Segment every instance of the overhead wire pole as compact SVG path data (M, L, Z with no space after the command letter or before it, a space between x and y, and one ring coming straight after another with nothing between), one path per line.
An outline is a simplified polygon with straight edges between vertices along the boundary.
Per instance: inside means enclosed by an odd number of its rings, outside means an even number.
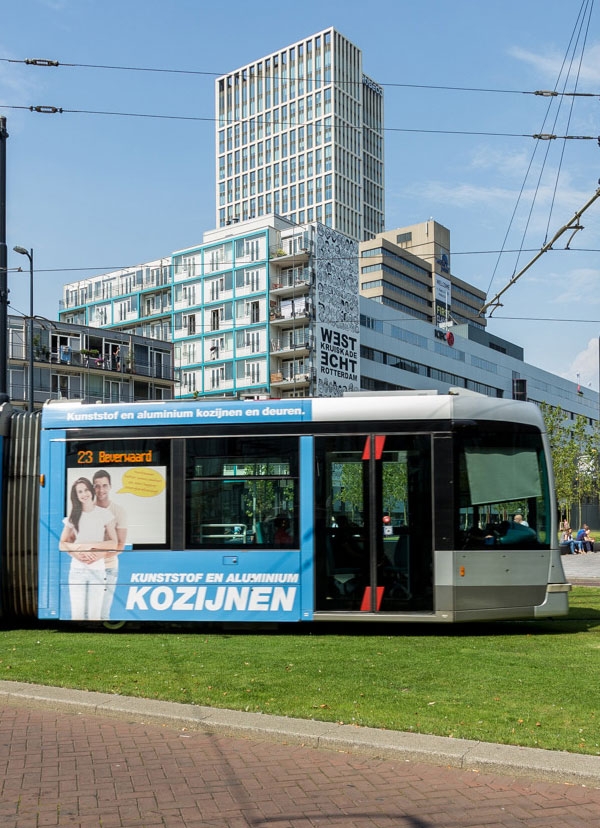
M537 254L530 260L528 264L512 277L503 289L499 292L481 308L479 312L480 316L484 314L491 306L490 317L496 308L503 307L499 299L544 253L551 249L554 244L566 231L573 230L565 249L569 249L569 244L577 231L584 229L582 225L579 224L579 220L583 214L600 196L600 188L598 188L595 193L581 209L577 211L569 222L561 227L549 242L543 246Z

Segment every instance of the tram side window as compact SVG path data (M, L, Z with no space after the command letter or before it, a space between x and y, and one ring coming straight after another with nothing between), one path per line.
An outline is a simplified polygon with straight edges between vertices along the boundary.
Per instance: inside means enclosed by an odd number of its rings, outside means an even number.
M539 433L525 433L508 428L464 436L460 443L458 457L459 498L458 502L457 539L458 548L510 547L527 548L549 547L551 535L550 526L551 512L546 461Z
M200 438L187 441L186 452L186 544L188 548L223 548L253 546L261 548L290 548L298 545L298 441L296 437L282 436L259 437L246 435L215 438Z

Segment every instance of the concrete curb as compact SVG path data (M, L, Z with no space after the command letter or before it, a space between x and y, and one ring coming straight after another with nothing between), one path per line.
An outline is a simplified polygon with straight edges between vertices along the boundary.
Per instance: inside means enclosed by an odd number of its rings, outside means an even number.
M236 711L38 685L19 682L0 681L0 699L6 704L48 709L70 713L105 716L140 723L153 723L218 734L350 753L389 760L413 761L464 769L600 788L600 756L593 756L409 733Z

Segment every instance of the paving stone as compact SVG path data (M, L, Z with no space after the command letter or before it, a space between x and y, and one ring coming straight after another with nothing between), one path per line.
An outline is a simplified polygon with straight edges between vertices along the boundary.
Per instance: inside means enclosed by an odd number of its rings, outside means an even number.
M173 722L166 726L152 722L140 723L84 711L68 712L10 704L0 709L0 825L4 828L67 828L239 828L453 828L542 828L600 827L600 787L532 780L514 776L419 762L360 755L209 732L182 730Z

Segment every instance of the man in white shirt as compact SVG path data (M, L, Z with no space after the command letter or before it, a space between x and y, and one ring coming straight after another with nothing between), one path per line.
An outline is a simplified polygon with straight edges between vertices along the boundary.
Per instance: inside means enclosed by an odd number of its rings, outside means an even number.
M105 558L106 580L106 588L103 601L101 616L102 620L109 620L111 607L116 587L118 572L118 553L123 550L126 542L128 528L126 511L123 507L111 500L111 478L109 472L103 468L93 474L93 484L96 496L96 506L110 510L114 517L117 536L117 549Z

